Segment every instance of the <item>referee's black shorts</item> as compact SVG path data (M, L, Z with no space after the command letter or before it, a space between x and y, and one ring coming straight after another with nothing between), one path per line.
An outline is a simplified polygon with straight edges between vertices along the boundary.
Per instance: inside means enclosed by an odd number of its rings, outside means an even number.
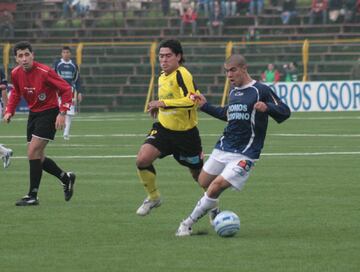
M201 169L203 165L203 156L200 136L197 127L191 129L186 131L175 131L164 128L159 122L155 122L144 143L150 144L158 149L161 153L160 158L162 158L172 154L175 159L182 165L186 166L192 169Z
M50 109L40 112L29 112L27 127L27 141L30 142L33 136L46 140L54 140L56 132L55 124L57 116L59 112L59 108Z

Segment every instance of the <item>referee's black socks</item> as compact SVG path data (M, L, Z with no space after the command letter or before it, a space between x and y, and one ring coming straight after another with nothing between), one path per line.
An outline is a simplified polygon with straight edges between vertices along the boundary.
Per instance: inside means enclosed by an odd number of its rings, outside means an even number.
M30 183L29 196L36 198L39 188L42 175L42 164L40 159L37 159L33 160L29 160L30 170Z
M53 160L47 157L46 156L42 164L42 169L48 173L58 178L62 183L67 184L68 184L69 181L69 177L66 172L65 172L60 168L58 166Z

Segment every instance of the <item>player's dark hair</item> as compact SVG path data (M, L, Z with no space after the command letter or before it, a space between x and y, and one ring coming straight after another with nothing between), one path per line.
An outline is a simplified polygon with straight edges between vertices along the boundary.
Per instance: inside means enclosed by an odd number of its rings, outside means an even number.
M170 39L169 40L165 40L161 42L158 48L158 50L159 52L161 48L170 48L172 52L176 55L182 54L179 62L181 64L185 62L185 60L183 56L183 50L181 44L178 40Z
M62 50L67 50L71 52L71 48L68 46L64 46L63 45Z
M18 49L19 50L23 50L28 49L32 54L33 50L31 44L27 41L23 41L16 43L14 46L13 53L14 51L14 56L18 55L17 54Z

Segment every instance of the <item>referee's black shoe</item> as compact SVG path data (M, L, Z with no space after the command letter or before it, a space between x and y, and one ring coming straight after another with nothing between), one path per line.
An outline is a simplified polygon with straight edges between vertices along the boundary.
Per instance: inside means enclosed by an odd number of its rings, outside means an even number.
M32 206L39 205L39 201L38 197L35 197L27 195L25 196L19 200L17 201L15 205L18 206Z
M74 173L70 172L67 173L69 179L68 183L63 185L64 189L64 191L65 201L69 201L72 198L74 190L74 187L76 176Z

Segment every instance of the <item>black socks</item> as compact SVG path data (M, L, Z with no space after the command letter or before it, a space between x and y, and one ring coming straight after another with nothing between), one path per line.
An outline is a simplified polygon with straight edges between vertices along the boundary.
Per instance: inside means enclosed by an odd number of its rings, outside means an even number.
M67 174L60 168L58 166L53 160L47 157L46 156L42 164L42 169L48 173L58 178L62 183L66 184L69 182L69 178Z
M33 160L29 160L30 168L30 183L29 196L36 198L39 188L42 175L42 164L40 159L37 159Z

